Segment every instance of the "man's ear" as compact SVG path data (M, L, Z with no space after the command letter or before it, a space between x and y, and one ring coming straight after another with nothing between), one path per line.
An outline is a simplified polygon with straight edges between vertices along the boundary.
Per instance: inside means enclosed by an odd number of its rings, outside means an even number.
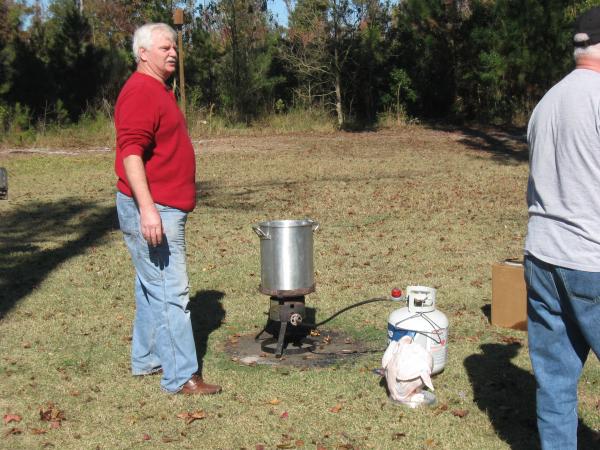
M146 53L146 49L144 47L140 47L138 50L138 56L140 61L147 61Z

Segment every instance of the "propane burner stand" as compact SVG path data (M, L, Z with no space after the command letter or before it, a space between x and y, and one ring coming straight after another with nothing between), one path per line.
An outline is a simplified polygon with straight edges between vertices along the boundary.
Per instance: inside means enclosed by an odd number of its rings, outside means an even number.
M261 344L261 348L264 352L275 354L276 357L281 357L284 351L289 354L298 354L315 350L315 345L314 341L308 338L308 329L302 323L306 317L305 301L304 296L298 296L294 297L270 297L269 318L267 324L255 339L258 339L265 331L271 334L273 337L265 339Z
M256 341L265 330L273 336L263 341L261 347L264 352L274 353L276 357L281 357L285 349L288 353L302 353L314 349L315 345L307 337L307 327L302 324L306 316L305 300L304 296L315 291L313 260L313 234L319 227L318 223L310 219L299 220L278 220L262 222L252 227L260 239L261 271L261 282L258 290L263 294L270 296L269 319L262 331L255 337Z

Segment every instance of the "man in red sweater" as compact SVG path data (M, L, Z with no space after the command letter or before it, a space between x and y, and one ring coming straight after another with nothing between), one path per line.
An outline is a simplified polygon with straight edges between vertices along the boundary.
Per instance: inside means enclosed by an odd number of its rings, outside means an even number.
M162 373L161 388L168 393L213 394L221 391L221 387L205 383L197 373L198 364L188 305L189 293L185 249L185 225L188 213L194 209L196 202L195 169L195 156L184 118L178 107L173 93L165 83L175 73L177 60L176 33L167 24L145 24L136 30L133 41L133 51L138 68L122 88L115 107L116 147L115 170L118 178L117 207L120 225L136 271L135 288L136 310L133 330L131 362L133 375Z

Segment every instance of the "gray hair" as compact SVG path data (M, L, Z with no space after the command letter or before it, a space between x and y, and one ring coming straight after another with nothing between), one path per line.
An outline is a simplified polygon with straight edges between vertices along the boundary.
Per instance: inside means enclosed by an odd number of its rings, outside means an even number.
M148 23L136 29L133 38L133 43L132 47L133 53L136 63L139 63L139 57L138 53L140 48L148 49L152 47L153 41L153 32L161 32L170 36L173 42L176 42L177 36L173 28L164 23Z
M600 57L600 44L592 44L594 45L578 46L575 47L573 53L574 59L577 61L578 58L586 56L593 56ZM576 33L572 41L577 45L577 43L584 42L590 39L589 35L586 33Z

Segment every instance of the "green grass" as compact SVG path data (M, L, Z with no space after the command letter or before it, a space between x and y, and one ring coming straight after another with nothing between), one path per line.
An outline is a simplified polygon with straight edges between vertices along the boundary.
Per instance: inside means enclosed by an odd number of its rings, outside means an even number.
M133 271L115 219L112 154L48 155L0 154L0 163L9 173L9 201L0 201L0 344L0 412L22 416L22 421L3 424L0 449L56 448L65 449L197 448L208 449L302 448L353 449L537 449L533 403L533 383L525 333L491 326L484 312L491 302L491 264L521 254L526 222L524 194L527 174L524 146L491 130L432 130L418 125L372 133L318 133L205 139L198 155L199 206L189 219L187 232L192 314L208 327L204 369L206 378L225 387L221 396L190 398L162 394L156 377L132 378L129 372L129 340L134 309L132 294ZM317 291L307 297L307 305L316 309L319 320L356 301L387 294L392 287L422 284L438 288L438 306L450 319L449 359L445 371L433 379L440 407L427 410L408 410L391 405L379 380L370 370L378 367L382 354L368 355L351 364L312 370L241 366L231 360L222 348L230 335L257 333L264 323L269 298L256 292L260 278L259 241L250 227L261 220L312 217L322 225L314 235ZM397 305L377 303L348 311L328 324L384 348L387 316ZM599 429L600 364L592 355L582 377L580 413L588 444L592 430ZM64 414L58 429L40 419L40 410ZM203 409L208 417L188 424L176 415Z

